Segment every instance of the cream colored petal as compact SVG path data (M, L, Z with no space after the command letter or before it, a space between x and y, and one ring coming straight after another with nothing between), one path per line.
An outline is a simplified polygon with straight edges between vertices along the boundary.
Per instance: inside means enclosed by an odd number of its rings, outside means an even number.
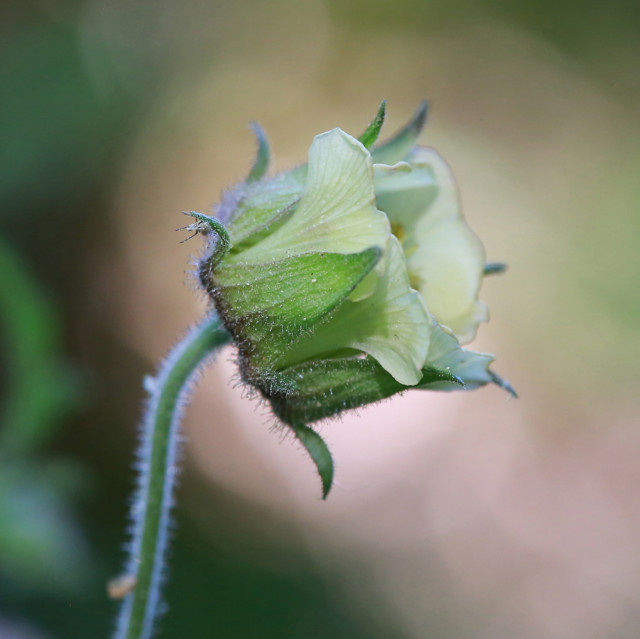
M357 253L374 246L383 247L389 235L389 224L385 215L376 209L371 158L369 153L360 142L338 128L315 137L309 152L308 174L306 187L301 200L291 218L272 234L254 246L237 254L232 260L254 263L283 259L292 255L311 252Z
M463 383L466 390L474 389L492 382L496 384L496 379L489 369L490 364L494 361L495 357L490 354L477 352L462 348L455 336L444 327L437 325L433 328L426 364L427 367L432 366L436 368L445 370L459 378ZM461 390L459 385L446 381L433 381L420 384L419 388L431 390Z
M462 220L449 219L435 222L424 235L419 236L417 250L409 257L408 266L413 278L413 283L422 295L430 311L440 323L449 327L463 344L474 338L478 323L487 319L486 307L476 300L484 261L484 253L476 237Z
M374 179L377 207L387 215L391 223L392 230L401 241L405 251L410 250L413 245L412 240L417 222L437 196L438 188L433 170L426 164L415 165L404 162L391 166L380 164L374 164Z
M448 166L434 150L425 148L414 149L410 162L428 165L434 172L439 188L437 196L416 224L414 241L418 247L407 258L412 283L422 295L427 306L438 322L450 328L462 343L470 342L475 336L479 322L488 320L487 306L477 301L478 292L482 281L485 256L483 245L466 223L462 215L455 181Z
M347 300L328 321L319 327L313 335L292 347L290 364L321 356L345 348L360 350L374 357L397 381L408 386L417 384L422 376L421 372L428 350L432 324L420 295L410 287L405 261L400 244L395 237L390 237L382 259L376 268L377 286L373 294L357 302Z

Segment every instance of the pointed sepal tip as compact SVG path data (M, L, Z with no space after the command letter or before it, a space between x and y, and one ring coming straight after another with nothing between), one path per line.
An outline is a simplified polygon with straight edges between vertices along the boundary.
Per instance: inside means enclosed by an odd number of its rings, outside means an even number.
M309 454L315 464L322 483L322 499L325 500L332 487L334 472L334 466L331 454L326 444L319 434L312 429L304 425L297 424L292 426L294 432Z
M501 274L507 270L508 266L507 264L498 262L489 262L484 265L483 271L483 275L485 276Z
M404 159L416 143L419 136L426 122L428 110L428 103L425 99L420 104L410 120L388 140L372 149L372 155L374 163L380 163L392 165Z
M378 138L385 119L386 111L386 100L382 100L376 115L366 130L358 139L362 143L365 148L369 149L374 145Z
M266 135L262 127L256 122L251 122L250 125L257 139L258 147L254 164L247 177L245 182L253 182L263 178L268 169L270 161L270 149Z
M506 380L501 377L493 371L489 370L488 373L493 383L504 390L509 393L512 398L516 399L519 397L517 393L511 384Z

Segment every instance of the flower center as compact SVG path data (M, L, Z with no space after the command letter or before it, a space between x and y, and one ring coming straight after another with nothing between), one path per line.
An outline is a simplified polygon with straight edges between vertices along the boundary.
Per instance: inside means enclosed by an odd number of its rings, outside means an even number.
M391 231L396 238L403 244L406 237L406 232L402 224L395 222L391 222L390 227L391 225Z

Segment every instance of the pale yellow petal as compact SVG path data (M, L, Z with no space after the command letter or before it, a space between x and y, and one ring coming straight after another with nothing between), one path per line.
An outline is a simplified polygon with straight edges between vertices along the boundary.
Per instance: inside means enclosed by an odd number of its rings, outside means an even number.
M463 383L466 390L470 390L496 381L496 376L490 372L489 367L495 358L492 354L481 353L462 348L455 336L444 327L437 325L433 328L426 366L444 370L460 379ZM430 390L460 390L460 385L448 381L437 380L423 382L418 387Z
M483 245L466 223L462 215L455 181L448 166L434 150L425 148L415 149L410 161L415 163L428 165L434 172L439 189L436 197L415 226L415 241L417 248L407 258L412 283L422 295L427 306L438 322L450 328L462 343L470 342L475 336L479 322L488 320L487 306L477 301L478 293L482 281L485 256Z
M367 297L356 302L347 300L328 321L319 327L313 335L292 347L291 354L297 361L320 357L325 353L350 348L362 351L372 356L399 382L406 385L416 385L421 378L421 370L427 355L432 324L420 295L410 287L404 257L398 239L390 237L382 259L376 268L377 284L375 291ZM292 360L286 364L297 363Z
M374 164L374 179L377 207L385 213L390 220L392 231L402 243L405 251L411 250L415 226L418 221L437 196L438 188L433 170L426 164L415 165L404 162L391 166L380 164Z
M285 258L292 255L312 252L357 253L374 246L384 247L390 231L387 217L376 208L372 166L370 154L360 142L338 128L315 137L309 152L308 174L306 186L300 202L290 219L271 235L233 258L237 261L257 263Z

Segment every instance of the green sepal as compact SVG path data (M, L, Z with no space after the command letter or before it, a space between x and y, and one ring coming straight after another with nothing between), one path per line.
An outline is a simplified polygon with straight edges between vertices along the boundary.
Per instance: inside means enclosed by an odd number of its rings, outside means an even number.
M406 158L406 157L415 144L425 124L428 110L428 105L427 101L422 101L410 121L389 140L371 150L373 162L392 165Z
M459 390L465 389L466 385L463 379L459 376L454 374L452 371L431 365L427 365L422 370L422 377L420 383L417 387L418 388L424 387L430 384L441 383L451 384L453 389L457 386Z
M483 275L486 276L504 273L508 268L507 264L503 263L495 262L489 262L485 264L483 271Z
M294 199L293 194L284 194L281 199L275 199L261 207L250 211L246 219L252 223L243 227L244 235L238 234L236 225L234 229L234 234L238 239L233 246L232 255L239 253L256 244L264 238L278 229L287 222L295 211L299 198Z
M381 249L374 247L356 254L312 253L266 264L222 264L209 274L210 279L206 286L213 295L220 314L239 345L244 359L245 379L262 386L260 379L267 368L274 368L278 360L295 346L295 340L305 333L314 329L318 322L339 305L375 266L381 255Z
M509 393L515 400L519 397L517 393L511 384L496 373L492 371L488 371L492 382L496 385Z
M375 359L351 356L306 362L289 368L282 372L282 378L288 380L286 393L269 398L275 413L282 421L289 424L310 423L326 418L335 416L347 409L360 407L386 398L410 388L396 381ZM448 371L429 365L423 371L422 383L441 381L462 386L462 381Z
M334 466L331 454L326 444L319 434L312 429L304 425L298 424L290 426L294 433L310 455L316 467L322 483L322 500L326 499L329 492L332 486L334 474Z
M287 222L256 244L236 255L231 255L228 261L259 264L275 260L282 260L291 256L315 252L354 254L373 246L384 247L389 235L389 223L385 215L375 207L370 154L359 141L338 128L315 137L309 151L308 175L300 201L294 213ZM288 183L296 179L292 173L284 177Z
M257 264L223 263L213 273L214 294L221 299L228 318L239 321L251 315L259 315L261 321L281 325L293 330L312 326L339 302L343 300L380 259L381 251L376 246L356 254L320 253L309 253L270 263Z
M231 245L231 241L228 233L225 227L219 220L214 217L192 211L182 213L195 219L195 223L177 230L189 230L206 235L213 231L216 235L216 241L209 257L209 261L211 268L215 267L225 256L229 252Z
M275 414L287 424L310 423L329 417L336 416L344 410L359 407L386 398L406 388L385 371L372 357L364 358L351 357L345 358L310 361L286 369L283 373L296 388L285 396L270 397Z
M253 166L246 179L246 182L253 182L259 180L265 175L268 169L270 160L270 150L267 138L265 133L261 126L256 122L252 122L251 127L257 139L258 147L255 161Z
M386 109L386 100L382 100L381 104L375 117L366 130L358 139L362 143L365 148L369 149L374 145L378 138L385 119Z
M243 250L259 241L266 234L272 232L288 219L294 211L304 189L304 185L288 174L256 183L242 184L226 194L223 204L232 208L227 224L227 229L229 233L233 247L232 254Z
M421 377L421 369L425 363L431 329L431 321L423 303L416 291L411 288L401 247L396 237L390 237L380 262L368 277L376 280L372 288L364 281L364 293L358 287L354 293L355 299L348 299L338 308L329 321L323 323L311 334L301 339L279 364L283 368L313 359L324 359L328 353L344 348L350 348L371 355L400 383L409 386L418 383Z

